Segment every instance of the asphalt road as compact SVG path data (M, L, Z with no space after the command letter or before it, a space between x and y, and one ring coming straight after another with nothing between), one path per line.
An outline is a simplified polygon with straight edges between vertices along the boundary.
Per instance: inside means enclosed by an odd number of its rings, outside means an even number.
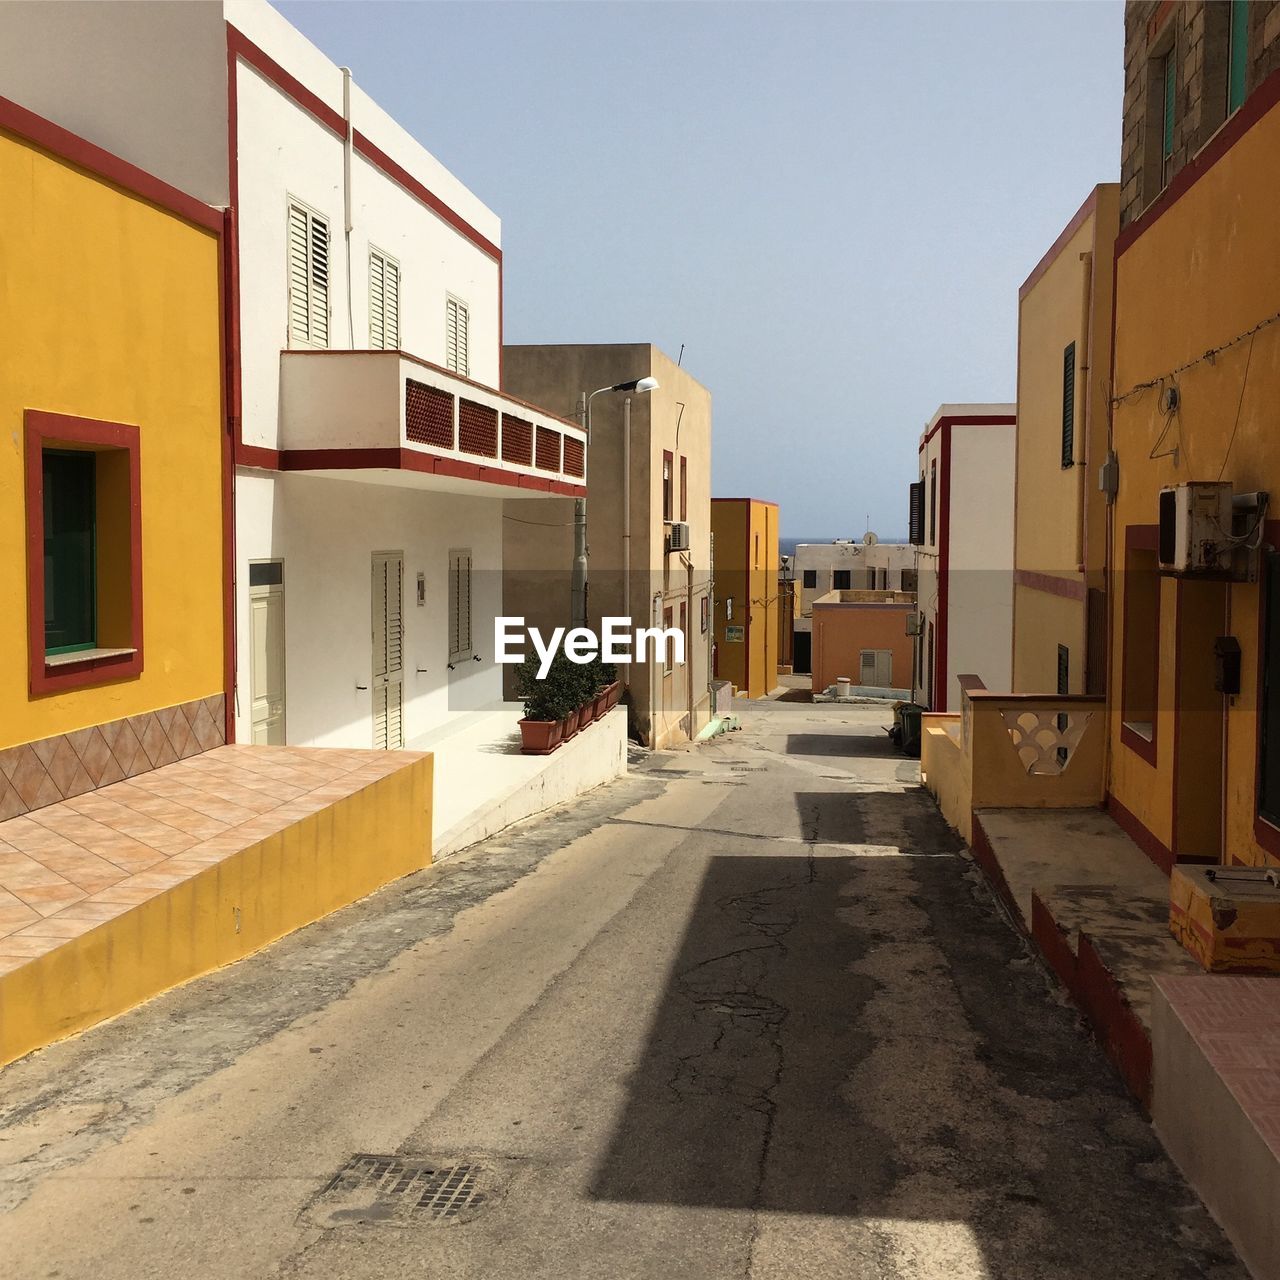
M308 1277L724 1280L1066 1280L1242 1278L1245 1274L1107 1065L1010 926L919 785L916 766L889 751L879 709L768 702L743 708L744 729L698 749L652 758L628 778L370 898L243 963L0 1072L0 1276L73 1280Z

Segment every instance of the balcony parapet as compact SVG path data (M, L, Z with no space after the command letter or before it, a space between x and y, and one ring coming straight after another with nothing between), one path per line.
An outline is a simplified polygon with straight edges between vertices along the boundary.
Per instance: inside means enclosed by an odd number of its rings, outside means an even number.
M580 495L585 493L586 436L577 424L402 351L307 350L282 352L279 469L328 473L366 470L410 473L419 487L506 492L505 496Z

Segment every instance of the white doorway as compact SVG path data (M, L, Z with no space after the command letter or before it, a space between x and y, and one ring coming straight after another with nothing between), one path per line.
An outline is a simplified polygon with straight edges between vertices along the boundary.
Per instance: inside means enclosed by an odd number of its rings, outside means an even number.
M285 745L285 627L283 561L250 562L249 569L251 741L255 745Z
M375 749L398 750L404 746L403 705L403 551L374 553L372 559L372 662L373 744Z

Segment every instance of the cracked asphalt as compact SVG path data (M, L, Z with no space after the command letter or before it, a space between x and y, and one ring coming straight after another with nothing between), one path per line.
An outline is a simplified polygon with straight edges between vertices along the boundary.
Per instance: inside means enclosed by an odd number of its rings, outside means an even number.
M84 1279L333 1277L827 1280L1244 1279L1232 1252L918 786L917 766L889 751L880 708L772 702L739 705L745 728L698 748L647 759L628 777L375 895L248 960L0 1072L0 1277ZM407 1169L472 1167L482 1201L443 1221L333 1178L355 1153L394 1156Z

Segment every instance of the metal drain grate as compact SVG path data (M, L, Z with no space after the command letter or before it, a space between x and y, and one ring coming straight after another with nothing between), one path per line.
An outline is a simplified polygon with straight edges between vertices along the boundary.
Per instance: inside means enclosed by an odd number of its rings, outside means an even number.
M358 1154L352 1157L317 1196L309 1213L327 1225L386 1222L404 1224L426 1218L441 1221L452 1221L482 1206L487 1198L479 1186L483 1168L470 1163L443 1164L388 1155Z

